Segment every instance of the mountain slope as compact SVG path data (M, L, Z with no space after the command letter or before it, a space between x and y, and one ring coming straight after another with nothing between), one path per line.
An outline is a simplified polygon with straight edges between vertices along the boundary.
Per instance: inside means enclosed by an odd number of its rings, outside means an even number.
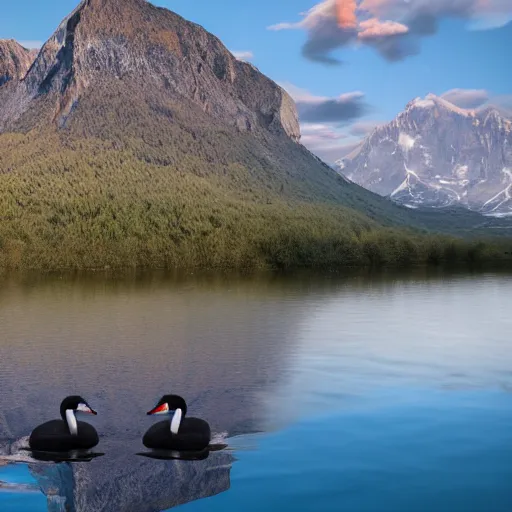
M0 40L0 87L10 81L13 80L17 81L23 78L27 72L36 56L35 51L26 49L14 40Z
M416 99L409 104L404 112L388 125L378 128L372 133L357 152L339 163L341 171L350 179L372 191L413 207L422 206L442 207L459 205L484 213L501 214L512 212L512 122L502 117L497 110L490 108L480 111L463 110L432 94L423 99Z
M158 266L241 266L273 264L326 265L359 261L366 257L362 249L365 237L380 232L381 226L452 229L454 225L467 231L485 223L479 215L454 215L449 222L408 210L345 180L298 143L300 135L295 105L286 92L251 65L237 61L215 36L169 11L152 6L144 0L83 0L42 48L26 75L0 88L0 267L88 267L133 265ZM406 234L398 233L393 251L398 255L402 242L410 249Z

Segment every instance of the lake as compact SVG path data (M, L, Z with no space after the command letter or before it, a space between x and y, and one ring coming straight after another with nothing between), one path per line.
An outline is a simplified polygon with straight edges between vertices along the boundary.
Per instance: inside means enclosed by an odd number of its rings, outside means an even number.
M269 511L510 512L512 508L512 275L498 273L448 273L419 270L410 273L266 276L137 274L132 276L33 274L0 278L0 455L0 507L1 511L154 512L177 508L184 511ZM198 461L158 460L138 455L147 451L140 440L155 419L144 414L167 392L185 396L191 414L208 420L218 442L228 446ZM34 461L23 447L33 427L59 415L60 401L69 394L82 394L99 414L90 420L102 439L94 451L103 454L89 462L61 463Z

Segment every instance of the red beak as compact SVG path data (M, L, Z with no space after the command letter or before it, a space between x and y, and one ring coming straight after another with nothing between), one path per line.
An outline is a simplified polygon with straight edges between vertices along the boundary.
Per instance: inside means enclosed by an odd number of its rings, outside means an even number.
M170 411L167 403L165 403L160 405L159 405L154 408L148 412L147 411L147 415L164 414Z

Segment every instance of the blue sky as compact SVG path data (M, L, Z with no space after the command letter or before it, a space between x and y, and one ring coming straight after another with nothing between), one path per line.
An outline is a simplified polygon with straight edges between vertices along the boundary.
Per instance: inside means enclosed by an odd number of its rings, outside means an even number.
M411 34L402 42L416 49L407 48L398 59L390 58L382 51L384 38L370 40L371 44L340 43L330 53L320 49L320 59L303 57L304 44L322 42L336 29L329 5L338 0L260 0L256 2L236 0L154 0L156 4L170 9L190 20L200 24L220 38L231 51L251 52L251 62L266 74L289 90L298 101L303 120L304 142L326 160L331 161L347 152L375 123L390 120L411 100L430 92L440 95L453 89L469 90L469 96L459 91L463 106L476 106L484 101L509 103L512 96L512 69L510 55L512 44L512 23L506 23L512 16L512 0L487 0L486 5L494 3L499 6L492 12L475 11L446 12L447 0L429 0L431 13L439 27L428 36ZM62 18L78 4L78 0L4 0L0 22L0 38L12 38L22 41L46 41ZM362 13L364 19L375 16L411 27L418 21L414 10L398 11ZM328 65L318 61L326 55L344 62L338 65ZM358 0L358 7L378 5L378 0ZM290 23L286 30L269 30L271 26L283 22ZM472 30L470 25L477 23L490 27L486 30ZM460 4L476 5L483 0L457 0ZM426 0L410 0L408 4L419 5ZM312 110L321 104L324 115ZM342 30L333 37L344 40ZM387 5L404 0L387 0ZM451 99L458 101L458 94L452 94Z

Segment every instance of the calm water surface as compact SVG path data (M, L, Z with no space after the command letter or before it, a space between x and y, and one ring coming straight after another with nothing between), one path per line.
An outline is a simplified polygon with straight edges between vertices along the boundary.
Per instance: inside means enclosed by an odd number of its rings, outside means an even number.
M512 508L512 276L503 274L437 275L421 272L407 275L302 276L245 278L200 276L173 277L157 273L129 277L97 276L25 276L0 279L0 511L153 512L179 507L186 511L317 511L378 512L455 511L510 512ZM188 400L190 413L208 419L216 436L229 446L198 461L162 461L136 455L145 451L140 438L153 421L144 414L163 393L180 393ZM33 426L56 417L62 397L81 393L100 414L91 420L102 437L96 451L106 454L89 462L56 464L33 461L23 447Z

